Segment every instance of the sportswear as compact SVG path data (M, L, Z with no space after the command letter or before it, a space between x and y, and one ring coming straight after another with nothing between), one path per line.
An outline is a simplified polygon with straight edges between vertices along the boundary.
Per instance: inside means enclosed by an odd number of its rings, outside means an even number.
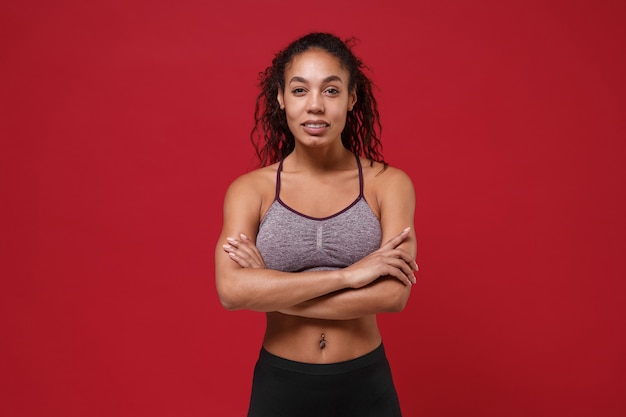
M380 222L366 201L363 192L363 173L359 156L356 157L359 174L359 195L349 206L334 214L323 218L317 218L298 212L283 202L280 197L280 177L284 161L280 161L277 171L275 199L260 224L256 240L256 245L260 252L267 268L287 272L295 272L338 269L351 265L379 248L382 235Z

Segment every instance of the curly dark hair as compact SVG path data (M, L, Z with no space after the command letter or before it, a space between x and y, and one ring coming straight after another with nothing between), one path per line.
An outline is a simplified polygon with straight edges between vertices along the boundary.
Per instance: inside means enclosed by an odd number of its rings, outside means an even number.
M357 155L363 155L372 162L377 161L385 164L382 154L382 145L380 139L382 129L376 100L372 90L372 83L364 72L367 68L354 54L351 49L355 42L354 38L343 41L336 36L328 33L310 33L296 40L275 55L271 65L259 74L259 86L261 91L257 98L254 115L255 125L250 136L255 148L261 166L267 166L280 160L292 152L295 146L294 134L289 130L285 113L280 108L277 99L279 88L284 92L285 84L285 69L296 56L311 49L321 49L338 58L341 64L349 73L349 91L356 89L357 101L352 111L347 114L346 124L341 135L343 146Z

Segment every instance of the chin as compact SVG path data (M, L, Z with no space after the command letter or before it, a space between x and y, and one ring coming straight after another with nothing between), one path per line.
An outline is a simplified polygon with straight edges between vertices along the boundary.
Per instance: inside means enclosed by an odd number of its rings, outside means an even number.
M296 140L296 142L299 142L302 146L311 147L319 147L331 145L334 142L325 137L311 136L313 137L308 137L301 140Z

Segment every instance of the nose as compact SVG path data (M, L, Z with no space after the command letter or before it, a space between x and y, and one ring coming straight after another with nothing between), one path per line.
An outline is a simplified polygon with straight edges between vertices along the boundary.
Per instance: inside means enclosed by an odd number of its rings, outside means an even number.
M311 113L323 113L324 109L323 100L323 96L322 98L321 94L314 93L309 95L309 99L307 103L307 111Z

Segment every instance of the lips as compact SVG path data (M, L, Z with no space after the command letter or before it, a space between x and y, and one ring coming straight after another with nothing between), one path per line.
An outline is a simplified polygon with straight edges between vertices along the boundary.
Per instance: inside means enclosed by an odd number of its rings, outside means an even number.
M330 126L328 125L330 124L323 120L308 120L301 124L307 128L315 129L319 129L324 128Z
M311 136L323 136L329 130L330 124L324 121L320 120L315 120L313 121L307 121L302 123L303 131L307 134Z

